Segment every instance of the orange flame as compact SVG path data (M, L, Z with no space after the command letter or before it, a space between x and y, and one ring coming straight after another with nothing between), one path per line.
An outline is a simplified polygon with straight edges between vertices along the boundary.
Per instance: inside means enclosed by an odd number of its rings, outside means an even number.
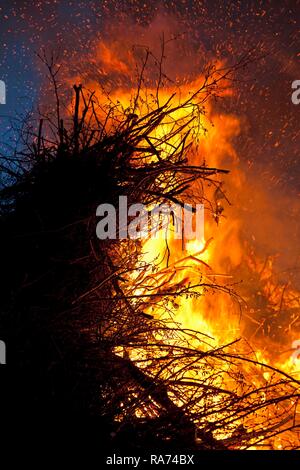
M166 247L164 237L146 240L143 247L143 260L147 263L159 264L158 275L161 282L165 281L174 286L197 285L200 279L215 280L222 285L227 286L237 282L233 273L244 264L250 272L259 273L263 265L256 257L252 261L248 256L241 233L242 221L235 206L228 203L227 198L234 196L243 190L246 180L246 176L239 166L239 159L232 140L242 131L239 117L223 113L215 113L211 101L206 106L206 114L202 116L201 129L207 129L207 133L200 130L200 144L192 147L188 156L190 165L198 165L205 160L210 167L223 168L224 164L231 171L227 184L227 191L216 193L214 188L208 188L208 193L215 207L213 212L206 210L205 229L205 240L185 241L182 251L181 241L173 240L170 232L168 243L170 254L168 261L163 257ZM182 296L176 299L177 306L174 319L185 328L200 331L215 339L215 345L221 345L242 337L251 342L247 335L247 322L252 313L259 327L259 322L255 317L255 312L249 312L246 305L242 305L223 290L217 293L207 290L199 285L195 291L201 295L195 298ZM130 72L131 55L126 61L118 56L116 47L110 47L101 42L94 62L99 62L106 73L119 72L127 76ZM295 375L299 370L300 360L294 362L291 357L291 351L281 359L266 353L263 343L268 342L267 336L261 344L255 343L257 359ZM186 99L198 89L204 77L200 77L180 87L180 95L176 86L163 87L159 91L159 99L162 103L175 93L174 101L179 103ZM279 310L282 299L282 289L276 290L272 275L272 264L265 267L261 280L261 289L269 298L271 304ZM120 102L124 110L129 109L132 102L133 89L126 87L125 82L110 93L110 100ZM299 309L299 293L286 285L284 302L291 307ZM106 97L95 81L90 80L84 84L89 89L96 90L96 97L101 103L106 103ZM160 138L168 132L173 123L164 123L154 132ZM145 306L145 311L152 315L158 316L163 313L158 307ZM179 108L174 115L175 119L185 119L186 109ZM291 345L297 335L291 329L288 340ZM280 449L282 445L281 439L276 437L274 446ZM148 96L155 95L158 91L154 87L148 91ZM135 291L137 295L143 294L151 284L150 280L144 291ZM224 86L223 96L233 91ZM191 189L197 193L197 184ZM224 217L220 209L226 208ZM133 283L137 273L131 279ZM166 156L169 149L165 148ZM254 381L261 379L253 377Z

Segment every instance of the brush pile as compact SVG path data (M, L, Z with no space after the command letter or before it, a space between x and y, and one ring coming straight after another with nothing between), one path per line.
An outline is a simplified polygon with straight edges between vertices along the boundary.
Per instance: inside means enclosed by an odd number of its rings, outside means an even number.
M173 285L171 266L159 273L154 269L149 282L148 267L141 260L141 242L137 240L99 240L96 236L96 207L102 203L118 204L119 195L127 195L129 203L158 204L166 203L203 202L206 197L205 188L210 185L219 188L220 182L214 176L229 173L223 169L189 165L188 156L199 136L205 102L218 93L219 82L230 77L234 70L226 70L217 75L209 69L202 87L187 100L180 103L171 95L163 102L153 95L145 108L142 73L135 93L127 110L108 98L105 104L81 85L75 86L72 117L63 111L56 80L58 70L53 62L45 60L55 90L55 115L39 116L37 125L27 122L21 133L22 145L10 159L2 159L7 184L1 191L2 268L5 275L1 285L2 312L0 325L10 349L9 362L15 373L11 394L17 416L55 416L68 419L75 416L98 416L104 431L104 442L113 448L214 449L249 448L281 432L284 425L292 431L295 407L289 405L299 399L299 384L292 378L239 353L236 343L217 347L200 331L184 330L171 315L157 316L145 312L149 304L167 312L179 296L199 295L192 285ZM256 387L249 378L264 368L271 372L263 385ZM225 288L212 283L207 285L200 277L199 284L204 290ZM202 190L196 195L189 189L196 180ZM137 293L149 286L148 292L142 296ZM264 420L255 418L258 411Z

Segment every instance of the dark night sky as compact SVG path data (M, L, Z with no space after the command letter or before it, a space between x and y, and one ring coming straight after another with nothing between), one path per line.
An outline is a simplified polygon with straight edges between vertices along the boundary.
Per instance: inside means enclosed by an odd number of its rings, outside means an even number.
M129 29L137 24L148 29L152 22L160 16L164 25L170 17L178 30L187 33L192 48L200 44L211 58L219 55L233 59L254 45L269 55L263 60L251 66L251 81L238 83L236 98L227 103L227 110L239 115L243 123L243 132L236 142L242 165L246 168L249 176L249 184L258 178L270 199L284 201L286 209L279 203L278 217L287 220L299 218L300 181L299 120L300 107L291 103L291 82L300 78L300 0L238 1L207 0L203 1L189 0L166 1L146 0L77 1L65 0L0 0L0 78L7 84L7 105L0 106L0 140L7 143L10 135L7 115L12 117L29 109L36 104L41 81L34 52L43 47L59 50L64 57L84 53L95 38L107 34L107 29L122 24L128 24ZM278 238L291 236L296 244L300 236L299 224L292 224L292 234L285 233ZM264 215L255 213L249 219L249 225L256 218Z

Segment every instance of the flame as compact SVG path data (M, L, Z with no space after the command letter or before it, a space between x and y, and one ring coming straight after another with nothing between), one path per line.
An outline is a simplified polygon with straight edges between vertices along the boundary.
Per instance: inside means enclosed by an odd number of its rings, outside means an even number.
M123 73L129 75L129 68L127 64L122 60L117 57L113 52L111 48L107 46L104 42L100 42L99 46L97 49L97 53L95 63L102 61L105 68L106 73L113 72Z
M188 284L195 285L196 297L176 297L176 310L172 319L187 329L199 331L213 338L215 346L229 343L239 338L244 338L244 352L248 351L249 341L253 346L257 360L274 367L278 367L288 373L299 374L300 358L293 361L290 352L281 358L271 354L265 346L270 341L266 335L258 341L256 336L260 323L255 317L256 309L247 309L247 303L233 298L224 290L213 292L199 284L199 279L208 284L212 281L220 283L231 291L237 281L234 274L242 266L246 266L249 273L256 274L261 273L259 284L261 291L268 299L274 310L279 311L282 306L282 286L276 286L273 276L273 267L270 259L263 268L263 261L254 255L249 257L241 232L242 222L238 209L229 203L230 196L241 193L245 185L246 177L239 164L239 159L233 143L234 138L241 132L241 122L237 116L214 111L213 102L206 102L206 113L202 118L198 144L191 147L188 157L190 165L198 165L205 161L210 167L223 168L224 166L230 170L226 189L216 195L214 187L208 188L208 195L214 205L213 210L206 210L205 223L205 239L184 241L174 239L168 230L169 259L164 255L166 248L165 236L145 241L142 248L143 260L149 267L145 275L144 289L134 290L135 295L142 295L155 286L155 281L178 289ZM129 77L132 55L121 59L115 44L111 47L101 41L95 60L108 73L115 71ZM182 85L178 94L178 86L165 86L159 90L159 102L165 102L172 94L178 105L197 90L204 77L200 76ZM133 90L123 82L110 92L110 101L120 103L125 112L132 104ZM299 294L289 284L285 289L284 304L299 310ZM95 97L102 104L106 103L107 97L96 81L88 80L84 85L91 90L96 90ZM249 366L247 373L252 374L251 379L257 386L270 378L271 372L265 371L260 375ZM171 130L172 122L162 124L154 131L154 136L161 138ZM145 304L145 312L158 317L164 314L158 305L153 306ZM187 116L187 110L180 108L174 112L174 120L184 120ZM280 450L285 445L282 437L275 437L272 445ZM287 344L298 338L291 326L286 339ZM247 338L250 316L257 325ZM148 101L158 93L155 85L148 93ZM224 96L235 92L225 84L222 92ZM157 268L156 277L150 276L153 263ZM139 272L130 275L130 282L134 284ZM166 146L161 149L164 158L169 154ZM174 313L174 305L170 301L168 305ZM170 143L176 146L178 136ZM143 355L142 351L134 351L135 355ZM191 189L197 193L197 184ZM251 298L251 291L245 297ZM216 378L216 387L220 379Z

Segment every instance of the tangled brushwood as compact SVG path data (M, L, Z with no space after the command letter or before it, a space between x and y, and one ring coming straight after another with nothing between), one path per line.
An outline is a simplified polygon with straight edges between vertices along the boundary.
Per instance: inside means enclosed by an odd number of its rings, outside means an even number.
M129 202L149 205L165 203L204 202L213 205L207 198L206 187L222 188L218 175L226 175L228 171L207 166L205 162L199 166L189 165L189 154L203 133L202 120L206 102L218 94L223 83L232 79L238 69L244 67L250 57L244 57L235 67L219 69L207 67L202 85L184 101L176 94L161 98L162 79L158 80L156 93L150 95L144 87L143 74L147 66L148 52L139 77L137 88L126 108L108 95L102 100L81 85L74 86L74 98L71 117L63 108L58 87L58 69L54 61L42 56L54 86L55 98L55 114L40 115L37 124L27 121L22 130L18 147L10 157L2 155L1 162L5 184L1 191L2 264L5 275L1 284L2 300L1 327L6 336L10 351L10 367L14 367L13 403L18 415L69 416L98 416L101 421L106 445L113 448L242 449L264 445L272 446L272 438L284 432L286 448L295 448L294 432L297 426L295 415L299 397L299 382L290 376L258 361L253 355L240 352L239 341L217 347L211 338L201 332L184 329L176 320L176 303L181 297L205 295L207 290L222 290L234 296L232 289L200 277L198 284L175 282L176 263L147 265L141 255L143 247L139 240L99 240L96 236L96 207L103 202L117 205L119 195L126 195ZM166 241L165 257L168 261L169 249ZM198 193L191 189L197 181Z

